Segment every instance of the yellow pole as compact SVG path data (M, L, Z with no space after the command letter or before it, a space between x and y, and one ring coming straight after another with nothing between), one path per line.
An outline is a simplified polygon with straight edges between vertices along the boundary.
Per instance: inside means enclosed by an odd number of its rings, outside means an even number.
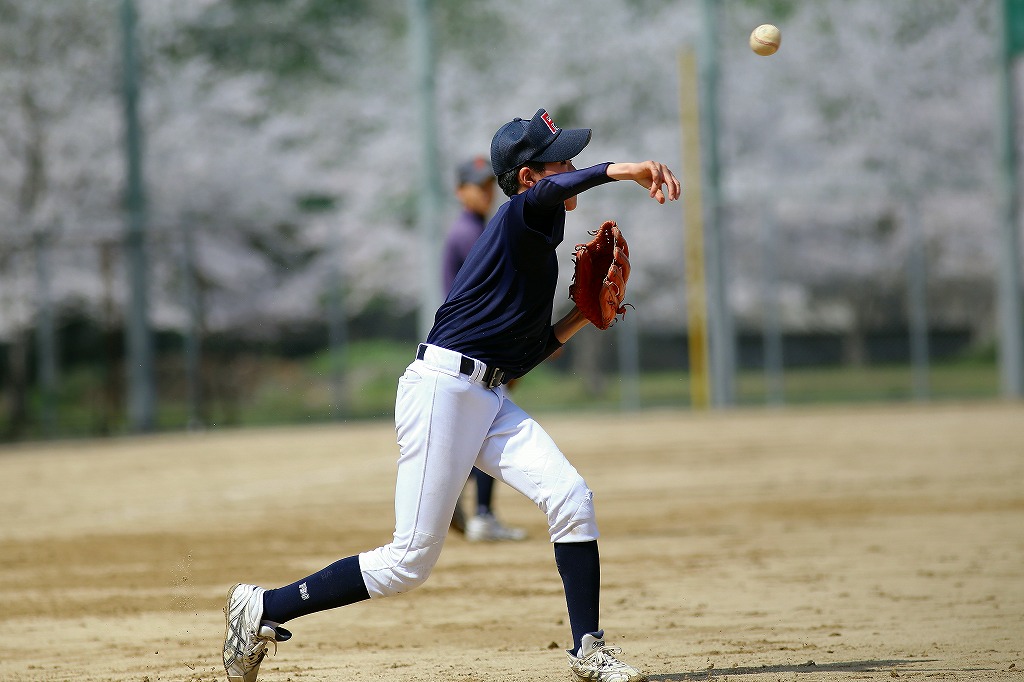
M686 295L688 326L691 401L693 407L706 409L710 403L708 368L707 321L701 191L702 164L701 159L698 75L696 55L692 48L686 48L679 53L680 89L680 117L681 125Z

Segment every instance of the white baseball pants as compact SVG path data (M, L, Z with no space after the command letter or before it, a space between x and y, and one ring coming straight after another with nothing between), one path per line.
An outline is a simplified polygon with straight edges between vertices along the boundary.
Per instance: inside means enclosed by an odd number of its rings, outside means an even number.
M483 375L482 362L472 376L460 373L461 354L428 344L423 360L414 360L399 381L395 412L397 439L400 449L395 499L396 529L391 543L359 555L360 570L370 597L384 597L408 591L425 582L438 558L459 496L474 465L528 497L546 514L551 542L586 542L599 538L590 489L543 429L510 399L503 385L490 390L474 378Z

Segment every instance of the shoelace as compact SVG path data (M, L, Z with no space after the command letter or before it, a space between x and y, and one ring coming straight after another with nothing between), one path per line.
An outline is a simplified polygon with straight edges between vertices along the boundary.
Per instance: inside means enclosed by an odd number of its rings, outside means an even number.
M260 663L267 652L267 644L271 643L274 647L273 655L276 656L277 652L277 643L276 639L263 637L256 633L251 633L252 637L257 641L253 647L252 651L246 653L244 657L245 664L250 667L254 666Z
M614 656L623 652L620 647L612 645L613 646L602 646L588 657L599 667L604 668L623 666L624 664Z

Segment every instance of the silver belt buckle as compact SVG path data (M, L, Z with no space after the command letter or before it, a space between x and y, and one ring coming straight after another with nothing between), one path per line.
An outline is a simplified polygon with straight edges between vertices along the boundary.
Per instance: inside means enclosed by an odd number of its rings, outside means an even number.
M499 368L495 368L492 373L491 377L486 384L488 389L492 389L500 385L504 377L504 372Z

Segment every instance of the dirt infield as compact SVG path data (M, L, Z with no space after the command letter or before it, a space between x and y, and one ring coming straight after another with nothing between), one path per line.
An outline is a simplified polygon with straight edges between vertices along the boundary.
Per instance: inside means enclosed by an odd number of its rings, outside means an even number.
M626 427L617 415L540 418L595 491L603 562L602 622L611 640L656 681L721 679L738 682L911 679L1024 680L1024 404L721 412L657 412L630 416ZM391 423L183 435L0 448L0 602L3 606L0 680L125 682L224 680L220 659L224 592L237 580L276 587L390 538L393 523L394 435ZM309 616L289 624L296 637L263 663L261 682L326 682L335 680L493 682L569 679L562 649L570 645L563 598L541 514L507 488L497 491L501 516L531 532L525 543L479 546L452 536L430 581L410 594Z

